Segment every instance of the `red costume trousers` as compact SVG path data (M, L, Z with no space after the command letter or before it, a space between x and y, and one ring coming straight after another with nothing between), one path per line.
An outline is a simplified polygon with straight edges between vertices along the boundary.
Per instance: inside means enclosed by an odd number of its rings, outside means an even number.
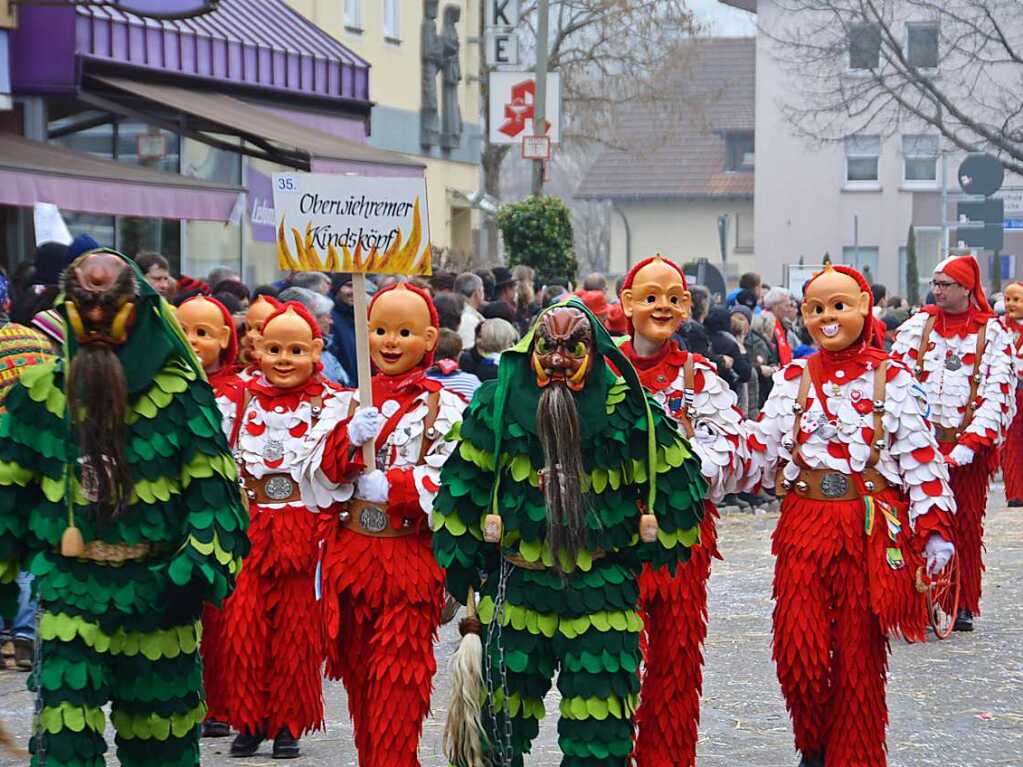
M787 495L772 545L776 559L773 655L781 688L793 723L796 749L811 757L825 754L827 767L882 767L886 765L885 730L887 719L885 689L888 643L879 613L902 616L907 635L922 637L925 614L922 601L912 590L912 576L919 562L903 545L908 560L902 570L891 570L883 558L888 541L879 519L870 538L864 532L865 507L862 501L814 501Z
M653 570L646 566L639 579L641 614L644 620L642 643L645 665L642 683L641 704L636 714L638 729L635 750L636 763L640 767L690 767L695 764L702 686L703 645L707 632L707 582L710 576L711 558L717 554L715 520L717 513L708 502L701 528L701 544L692 548L689 562L679 565L673 577L666 569Z
M237 730L273 738L284 726L296 737L323 726L322 666L324 654L322 604L315 599L315 573L317 561L317 516L303 507L293 506L281 509L268 509L251 505L249 533L253 548L239 575L236 590L225 605L223 654L230 666L224 669L230 724Z
M1001 450L1001 460L1006 496L1008 500L1023 500L1023 388L1016 390L1017 410L1015 418L1010 426L1006 440Z
M980 615L981 581L984 568L982 557L983 545L983 526L986 509L991 471L991 454L989 449L978 450L971 464L950 469L950 485L957 502L956 514L952 518L954 541L959 562L961 583L960 608L968 610L974 615Z
M393 538L376 538L341 529L328 545L324 555L323 582L328 640L327 677L342 680L346 688L360 767L419 767L418 746L424 720L429 712L432 679L437 668L432 647L440 624L443 601L443 573L434 560L429 533Z
M226 722L228 718L228 698L226 674L227 668L224 662L224 636L223 611L207 603L204 607L202 617L203 632L200 650L203 666L203 682L207 707L207 720Z

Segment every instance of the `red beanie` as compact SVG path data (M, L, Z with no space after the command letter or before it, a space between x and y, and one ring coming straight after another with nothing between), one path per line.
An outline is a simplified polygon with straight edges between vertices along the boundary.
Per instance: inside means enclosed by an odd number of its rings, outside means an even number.
M233 318L227 308L218 300L209 296L196 295L181 303L181 307L190 303L201 299L212 303L217 307L230 331L228 347L222 352L221 359L221 366L226 367L233 366L236 362L239 350L239 343L237 331Z
M432 327L440 329L439 315L429 292L418 287L408 282L399 282L391 285L376 292L369 304L367 320L372 313L373 307L381 296L399 288L408 290L414 293L424 300L428 308ZM434 361L434 351L428 351L421 362L421 367L430 367Z
M282 304L274 299L279 306L275 312L269 316L264 324L264 329L276 318L284 314L289 310L293 310L298 315L308 324L312 332L314 339L322 338L322 333L318 324L305 306L295 301L289 301Z
M933 273L944 273L972 293L975 306L983 312L990 314L992 310L987 300L981 279L979 263L971 256L954 256L946 259L938 264Z
M636 275L641 269L659 259L677 271L682 280L684 289L688 291L688 283L683 271L675 262L659 254L655 256L645 259L637 263L630 269L622 283L619 294L626 289L631 289ZM634 328L631 318L627 318L627 328L630 336L634 334Z

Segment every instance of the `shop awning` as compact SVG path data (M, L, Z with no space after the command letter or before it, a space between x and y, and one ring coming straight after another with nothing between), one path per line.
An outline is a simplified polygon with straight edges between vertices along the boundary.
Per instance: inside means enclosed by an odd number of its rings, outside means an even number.
M178 219L228 221L243 190L236 186L213 184L189 177L111 161L7 133L0 133L0 205L30 207L37 202L50 202L65 210L99 214Z
M115 112L179 132L204 142L302 170L313 170L317 160L343 164L367 175L421 175L425 164L399 153L383 150L301 125L266 109L223 93L186 89L171 85L106 76L91 76L86 83L81 100L96 108ZM224 145L223 133L244 138L250 146Z

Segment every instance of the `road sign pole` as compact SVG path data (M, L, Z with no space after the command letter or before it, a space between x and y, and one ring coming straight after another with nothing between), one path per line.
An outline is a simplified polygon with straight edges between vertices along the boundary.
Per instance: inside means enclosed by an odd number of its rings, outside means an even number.
M547 134L546 125L546 109L548 57L549 13L549 0L538 0L537 11L538 15L537 22L535 91L534 104L534 135L542 136ZM544 172L544 161L534 161L532 177L532 196L539 196L543 194Z

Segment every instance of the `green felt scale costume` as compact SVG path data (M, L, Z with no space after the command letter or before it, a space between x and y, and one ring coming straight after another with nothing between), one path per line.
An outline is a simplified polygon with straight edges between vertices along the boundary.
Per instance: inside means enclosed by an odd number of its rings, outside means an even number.
M8 412L0 424L0 612L9 613L14 607L16 574L21 566L33 571L41 610L39 659L30 684L41 700L32 741L33 765L88 767L105 764L104 715L101 707L110 700L121 765L191 766L199 763L198 734L205 712L199 654L200 629L197 619L202 600L220 604L229 594L248 548L246 511L241 502L234 462L226 445L212 391L169 310L131 262L139 292L136 321L125 344L117 349L128 383L127 455L134 487L130 504L115 520L98 524L82 491L77 446L67 418L63 360L31 368L7 397ZM64 557L59 550L61 538L71 519L88 542L152 546L147 556L116 563ZM74 334L69 332L68 360L77 352Z
M562 698L558 731L564 766L627 765L633 742L633 714L638 705L641 619L637 614L637 577L644 562L673 569L697 540L705 487L700 465L661 408L646 396L633 369L594 317L576 300L566 304L586 312L595 331L594 368L583 390L576 394L585 473L583 485L588 507L588 545L574 563L562 562L563 575L556 571L546 539L545 505L538 474L545 462L536 430L536 411L540 393L529 359L535 327L518 346L502 355L498 380L484 384L475 396L460 426L448 437L461 443L444 467L433 516L434 549L451 593L464 600L471 586L479 591L488 693L483 709L485 749L495 764L521 765L544 715L543 698L557 669ZM645 544L639 541L640 506L653 509L660 527L657 543ZM501 546L484 542L481 527L489 513L499 514L504 524ZM545 569L530 569L508 563L507 554L547 565ZM617 378L604 359L610 359L625 378Z

